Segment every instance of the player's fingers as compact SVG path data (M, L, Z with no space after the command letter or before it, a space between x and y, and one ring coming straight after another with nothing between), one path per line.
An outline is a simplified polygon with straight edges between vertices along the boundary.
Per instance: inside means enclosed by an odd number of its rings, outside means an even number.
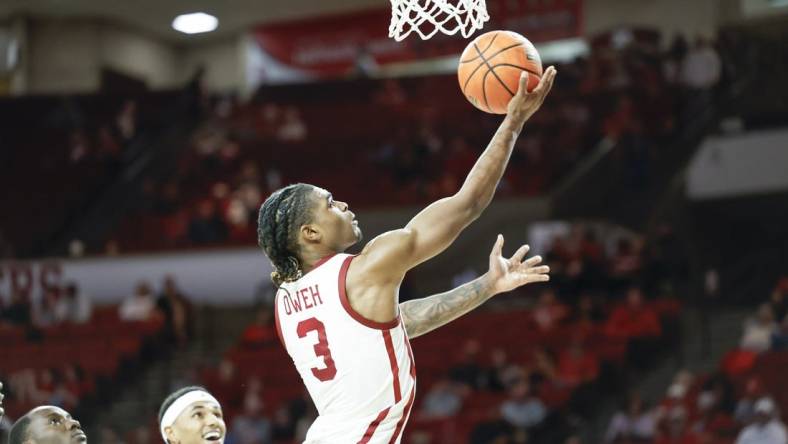
M549 266L544 265L546 266L533 267L527 270L527 273L532 274L544 274L549 273L550 269Z
M526 244L526 245L521 246L515 253L512 257L511 259L515 264L519 264L525 256L530 249L530 246Z
M523 264L527 267L533 267L537 265L542 262L542 258L539 254L526 260Z
M502 250L504 242L504 238L503 238L502 234L498 234L497 238L490 256L501 256L502 254Z
M529 75L528 71L523 70L520 77L519 82L519 90L518 90L520 94L526 94L528 93L527 88L528 83Z
M533 95L538 97L542 95L545 90L547 86L548 80L548 76L546 75L542 75L537 85L529 94Z
M553 66L551 66L546 70L545 74L542 79L545 83L544 88L540 90L540 97L543 102L544 99L550 91L553 85L554 80L557 72Z
M534 275L529 275L529 278L530 282L545 282L550 280L550 276L546 274L538 274Z
M543 74L540 79L536 87L532 90L530 94L537 96L541 96L545 90L549 81L551 71L552 67L549 67Z

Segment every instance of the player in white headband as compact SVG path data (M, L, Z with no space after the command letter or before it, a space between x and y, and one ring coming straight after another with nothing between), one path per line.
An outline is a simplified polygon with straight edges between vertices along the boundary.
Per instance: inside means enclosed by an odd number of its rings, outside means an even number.
M165 444L223 444L226 436L226 427L223 417L222 409L219 403L208 391L201 387L192 386L183 388L169 395L163 402L159 412L159 417L160 432Z

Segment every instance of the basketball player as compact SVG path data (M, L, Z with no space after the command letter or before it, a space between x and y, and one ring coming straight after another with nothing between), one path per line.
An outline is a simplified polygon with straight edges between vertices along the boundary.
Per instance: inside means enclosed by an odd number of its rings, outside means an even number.
M222 409L219 403L208 391L201 387L193 386L180 389L169 395L162 404L158 417L160 428L160 432L165 444L191 444L204 443L223 444L225 439L226 429Z
M87 438L78 421L72 418L68 412L56 406L41 406L35 408L17 420L11 428L9 436L9 444L63 444L86 443Z
M497 132L468 175L459 191L430 205L418 214L403 228L385 233L369 242L357 256L342 253L362 239L362 233L347 203L335 200L330 192L312 185L295 184L276 191L260 207L257 239L275 269L271 277L278 288L275 304L275 313L279 335L302 378L319 412L306 437L307 444L366 443L399 443L414 401L416 372L408 339L425 333L456 318L478 306L495 293L511 287L499 285L497 279L477 280L457 291L398 304L398 289L407 271L445 250L469 224L478 218L491 201L524 124L541 106L553 83L556 71L550 66L533 92L526 92L527 73L521 77L518 91L509 103L508 112ZM500 257L503 239L499 237L493 253L496 262L495 273L515 273L526 276L518 284L547 280L547 267L533 268L540 259L520 263L528 249L521 247L509 261Z

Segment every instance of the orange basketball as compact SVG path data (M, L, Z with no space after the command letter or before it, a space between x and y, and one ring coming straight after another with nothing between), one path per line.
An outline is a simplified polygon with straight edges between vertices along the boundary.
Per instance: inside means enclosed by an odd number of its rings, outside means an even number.
M523 70L529 73L527 88L530 92L537 85L543 73L540 56L530 41L521 35L510 31L491 31L479 36L468 45L461 55L458 70L459 83L463 93L474 106L483 111L496 114L505 114L510 100L518 90L520 76Z

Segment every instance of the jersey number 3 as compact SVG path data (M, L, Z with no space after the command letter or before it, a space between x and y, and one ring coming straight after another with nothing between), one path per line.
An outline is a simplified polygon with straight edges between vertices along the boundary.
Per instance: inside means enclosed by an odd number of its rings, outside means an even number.
M325 382L335 378L337 371L329 347L324 324L316 318L312 317L299 322L297 326L297 333L299 338L304 338L310 331L316 331L318 336L318 341L314 346L314 351L317 356L323 358L325 367L321 368L315 367L311 368L313 375L319 380Z

